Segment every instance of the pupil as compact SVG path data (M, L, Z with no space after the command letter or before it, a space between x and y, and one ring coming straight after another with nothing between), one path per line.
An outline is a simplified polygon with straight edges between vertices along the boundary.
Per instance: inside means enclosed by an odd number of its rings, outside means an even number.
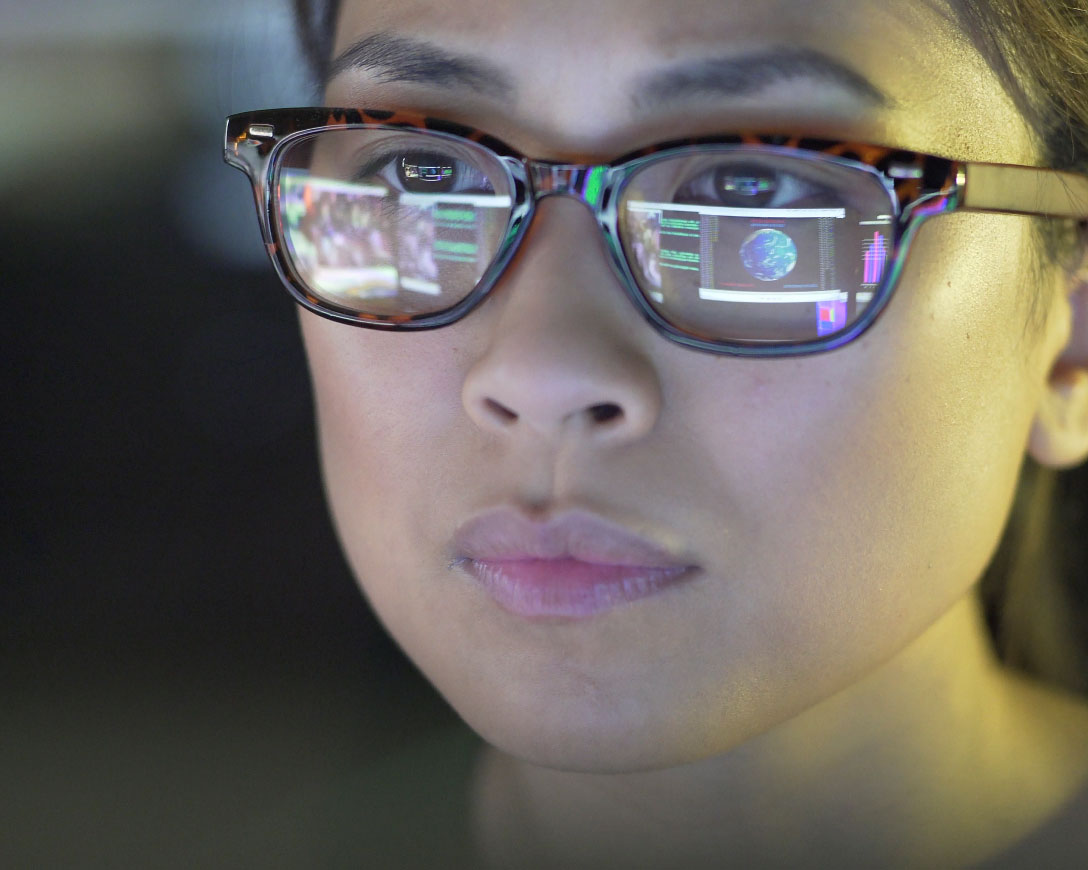
M735 166L717 168L715 175L715 187L718 192L751 199L773 196L777 188L776 180L774 175L761 174L758 169Z
M414 192L447 192L451 190L456 180L454 161L450 158L437 153L427 152L415 152L402 157L397 164L399 179L405 189Z

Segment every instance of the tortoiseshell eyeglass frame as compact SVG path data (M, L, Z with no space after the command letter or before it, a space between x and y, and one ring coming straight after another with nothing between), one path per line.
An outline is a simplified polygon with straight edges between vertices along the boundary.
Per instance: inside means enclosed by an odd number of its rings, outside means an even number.
M866 332L885 309L901 276L912 241L926 220L959 210L1088 219L1088 176L1018 165L958 161L929 154L870 144L789 135L746 132L669 141L629 153L606 165L568 164L531 159L489 134L460 124L410 112L343 108L312 107L252 111L228 117L224 145L224 160L245 172L252 182L263 240L279 276L298 302L321 316L353 325L390 330L426 330L455 323L481 303L498 280L523 239L540 198L558 194L578 197L592 210L603 233L613 269L630 299L660 334L685 346L716 354L774 357L808 355L842 347ZM619 195L631 174L657 160L706 145L789 154L811 160L830 161L879 178L888 192L892 227L891 255L883 279L861 317L845 331L801 343L724 341L678 328L659 315L640 291L621 245L617 224ZM316 132L345 126L384 129L416 128L462 138L489 149L505 169L514 199L507 230L499 251L475 288L460 302L446 310L425 315L379 316L340 310L310 293L286 254L272 196L278 169L278 157L291 142Z

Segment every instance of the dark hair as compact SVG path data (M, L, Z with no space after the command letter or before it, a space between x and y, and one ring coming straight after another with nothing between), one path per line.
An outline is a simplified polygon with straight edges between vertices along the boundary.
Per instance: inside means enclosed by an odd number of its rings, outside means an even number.
M304 56L308 63L315 83L325 82L329 67L340 9L341 0L293 0L294 13L297 31Z
M1004 663L1073 690L1088 693L1088 645L1085 635L1085 603L1079 600L1072 569L1081 562L1073 548L1083 535L1083 508L1076 492L1084 486L1077 473L1062 474L1040 466L1029 457L1024 460L1012 509L1000 544L980 583L982 602L998 656ZM1088 174L1088 0L952 0L951 9L955 21L996 74L1032 132L1043 166ZM1023 298L1027 332L1040 330L1046 322L1047 300L1039 290L1055 267L1071 273L1084 254L1088 238L1088 222L1041 218L1034 219L1035 280L1028 282ZM317 83L325 81L342 0L293 0L300 41Z

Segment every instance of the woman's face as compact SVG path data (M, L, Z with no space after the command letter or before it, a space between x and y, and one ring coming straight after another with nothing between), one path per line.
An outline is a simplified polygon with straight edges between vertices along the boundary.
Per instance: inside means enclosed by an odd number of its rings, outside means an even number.
M452 327L412 334L363 330L300 314L315 387L325 479L337 529L364 592L391 634L466 721L491 743L530 761L568 769L627 770L676 764L723 752L860 680L902 650L970 591L1000 537L1034 414L1058 346L1052 330L1026 330L1031 286L1028 218L961 213L932 220L921 231L891 306L865 337L842 349L813 357L753 360L706 354L669 342L646 323L616 282L591 211L573 198L543 199L518 256L482 306ZM390 32L483 60L512 81L509 95L479 83L399 81L377 69L348 69L327 89L328 104L419 110L484 129L533 157L601 163L654 141L746 129L823 134L982 161L1032 163L1036 158L1020 117L987 67L939 12L939 2L653 2L557 0L548 4L485 0L458 3L345 0L336 53L373 33ZM453 535L463 522L497 505L551 516L569 509L586 509L666 544L702 569L693 578L654 595L583 618L530 618L504 610L454 559ZM629 94L643 76L681 62L726 57L782 46L810 47L850 66L889 97L882 106L832 82L800 74L742 97L706 92L647 107ZM608 402L621 411L610 418L592 410Z

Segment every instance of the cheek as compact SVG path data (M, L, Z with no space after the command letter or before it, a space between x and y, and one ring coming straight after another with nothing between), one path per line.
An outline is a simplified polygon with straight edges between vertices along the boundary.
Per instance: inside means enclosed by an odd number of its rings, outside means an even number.
M999 538L1014 489L1033 411L1019 278L1027 222L1016 217L971 215L943 218L924 227L895 298L881 320L857 345L821 357L746 366L730 409L703 403L717 412L713 421L705 411L701 431L719 433L706 447L704 459L714 464L729 514L722 524L755 545L743 549L754 561L737 567L761 589L776 589L793 613L810 615L781 623L794 643L826 644L831 627L839 638L856 637L856 652L886 642L875 637L902 630L899 641L918 631L964 593L984 569Z
M314 389L320 451L326 491L341 543L372 604L381 579L401 573L385 560L414 538L432 533L443 503L459 490L453 472L466 466L457 454L455 431L466 424L460 400L461 382L450 360L458 354L448 343L448 336L382 333L333 323L303 311L300 317ZM395 596L383 607L398 606Z

